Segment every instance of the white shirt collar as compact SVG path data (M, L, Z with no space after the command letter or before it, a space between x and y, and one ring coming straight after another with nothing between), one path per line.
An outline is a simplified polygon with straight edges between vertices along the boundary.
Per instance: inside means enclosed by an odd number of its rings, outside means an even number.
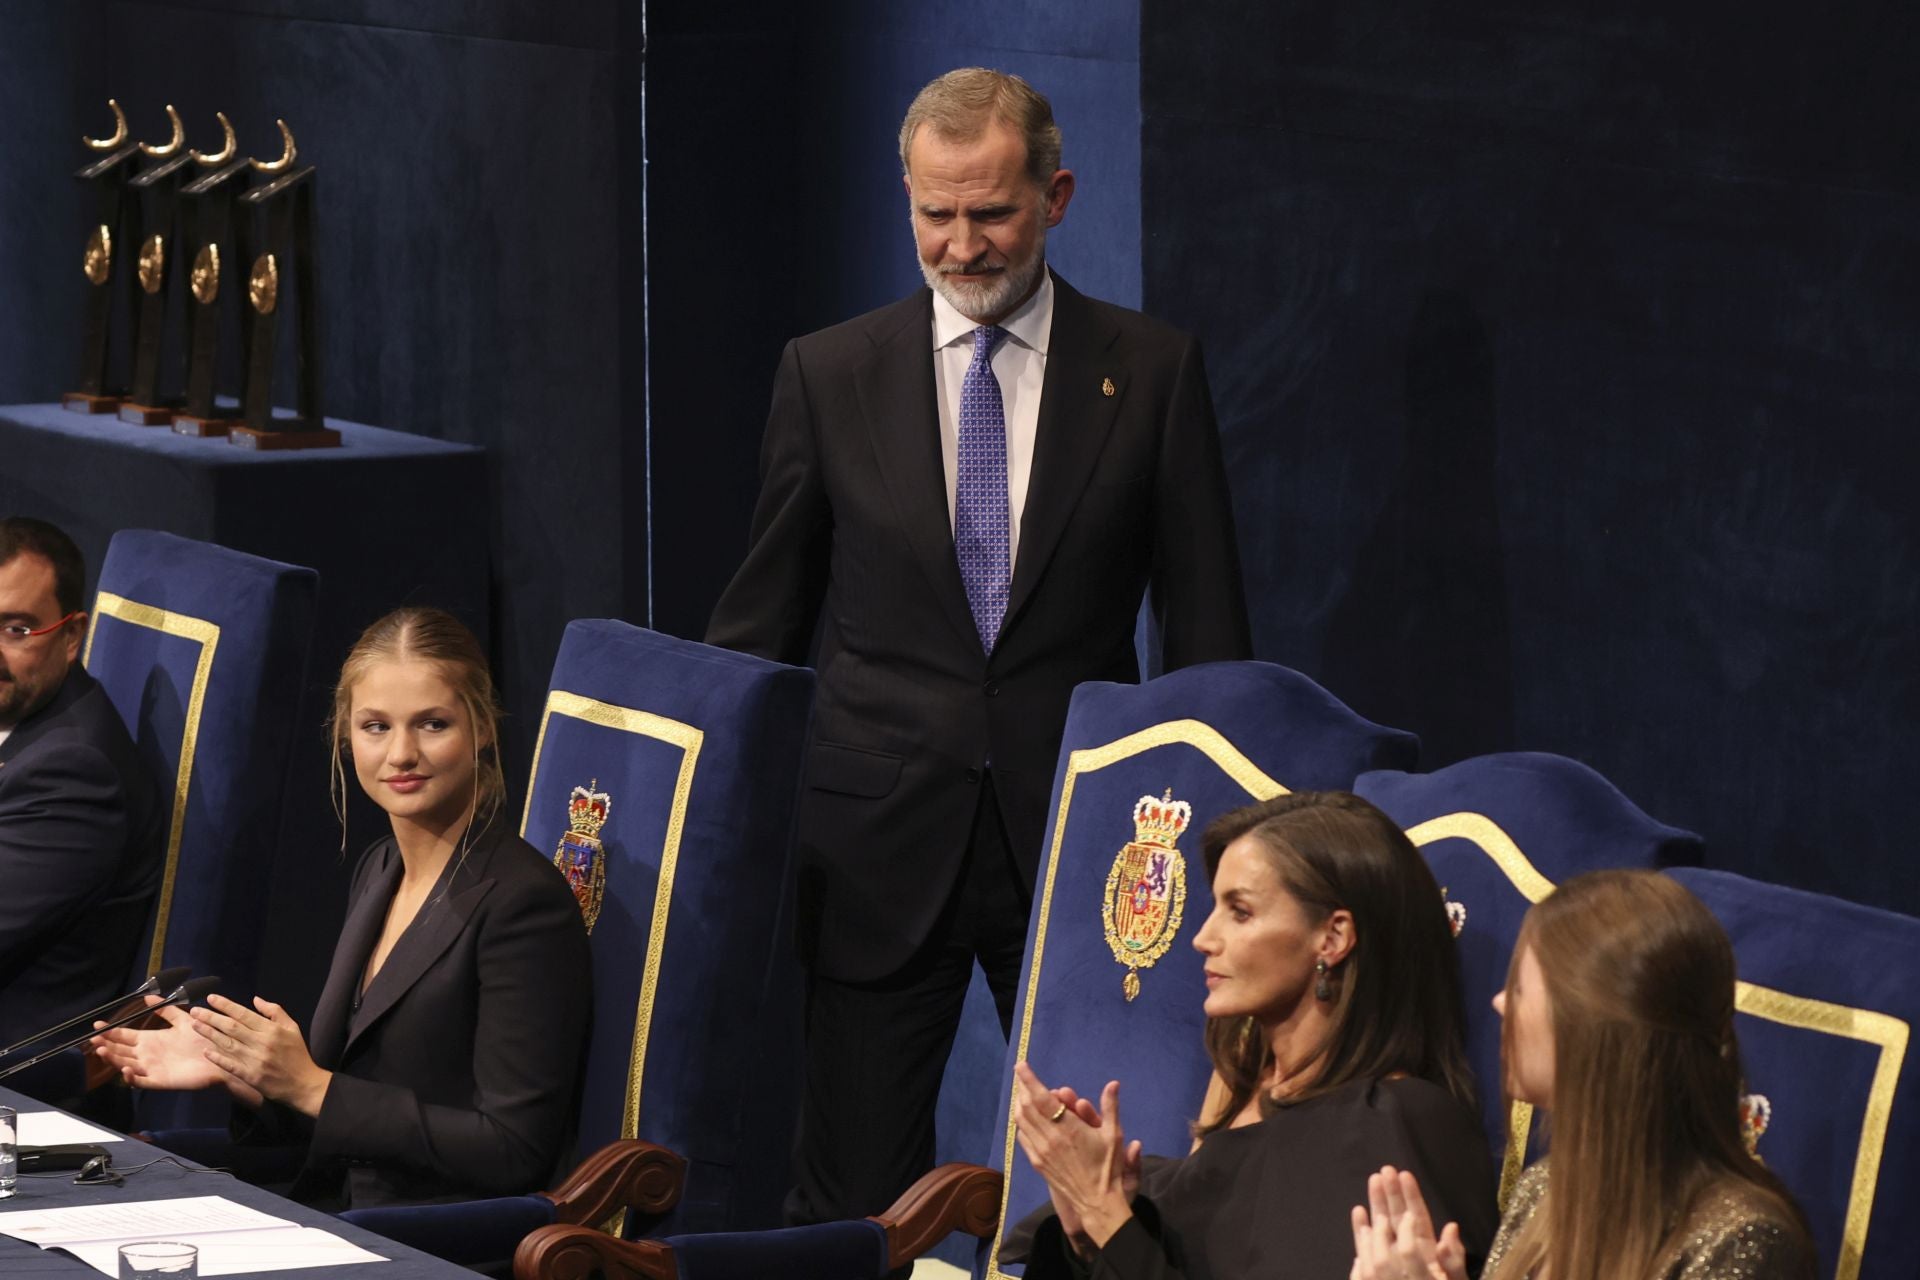
M1009 336L1043 357L1047 354L1054 300L1054 288L1049 270L1043 269L1039 285L1027 300L998 324ZM970 338L979 323L964 316L938 291L933 291L933 348L938 351L964 338Z

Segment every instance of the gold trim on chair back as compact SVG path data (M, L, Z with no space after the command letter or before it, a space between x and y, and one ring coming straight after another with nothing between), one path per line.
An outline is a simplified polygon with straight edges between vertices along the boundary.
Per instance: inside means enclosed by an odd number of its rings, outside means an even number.
M154 930L148 962L148 973L161 969L168 928L201 717L221 629L212 622L133 601L104 590L96 594L95 607L82 655L83 666L89 661L100 618L107 617L197 643L200 648L186 709L179 759L174 784L162 882L156 905Z
M645 711L619 706L562 690L549 692L537 736L520 834L525 839L549 723L555 714L655 740L680 749L682 757L669 813L632 1032L621 1135L629 1140L637 1137L648 1036L657 993L677 862L695 769L705 734L700 729ZM606 1224L613 1234L624 1234L624 1212L617 1223Z
M1018 1032L1018 1059L1027 1058L1031 1039L1034 1005L1040 983L1057 870L1077 779L1158 747L1183 743L1203 753L1256 802L1289 792L1255 765L1215 729L1197 720L1184 719L1156 724L1097 747L1074 751L1069 755L1036 909L1032 956ZM1013 1110L1011 1106L1004 1136L1002 1189L986 1274L992 1280L1013 1280L998 1267L1000 1246L1005 1230L1016 1142Z
M1850 1039L1877 1046L1880 1051L1862 1120L1841 1244L1833 1280L1856 1280L1860 1273L1892 1107L1910 1035L1909 1025L1902 1019L1883 1013L1797 996L1744 981L1736 981L1735 1006L1740 1012L1790 1027Z

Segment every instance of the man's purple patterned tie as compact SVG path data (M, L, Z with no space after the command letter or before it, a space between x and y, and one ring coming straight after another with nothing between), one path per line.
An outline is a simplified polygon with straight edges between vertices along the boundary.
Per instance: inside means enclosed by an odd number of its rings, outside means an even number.
M963 380L958 427L954 539L957 559L969 604L984 650L991 653L1007 608L1010 579L1010 533L1006 433L1001 390L990 364L991 352L1004 330L983 325L974 331L974 353Z

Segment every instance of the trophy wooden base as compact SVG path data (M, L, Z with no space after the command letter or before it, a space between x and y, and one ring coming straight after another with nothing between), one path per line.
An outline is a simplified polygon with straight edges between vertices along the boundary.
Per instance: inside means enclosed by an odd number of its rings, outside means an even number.
M61 396L61 407L69 411L89 415L110 414L116 412L121 402L119 398L114 396L101 396L80 392L67 392Z
M201 417L176 412L172 417L172 430L176 433L193 437L207 438L228 436L231 429L239 419L232 417Z
M341 447L342 435L336 430L324 427L280 430L261 430L241 425L233 425L229 432L229 443L242 448L265 451Z
M130 402L122 402L117 410L120 421L135 425L148 426L166 426L171 423L174 413L172 409L160 406L141 405Z

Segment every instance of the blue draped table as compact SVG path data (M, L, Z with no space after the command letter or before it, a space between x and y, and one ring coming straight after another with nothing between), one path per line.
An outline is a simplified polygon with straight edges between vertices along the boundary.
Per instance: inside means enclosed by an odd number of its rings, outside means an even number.
M71 1173L41 1177L21 1176L15 1197L0 1202L0 1212L217 1195L301 1226L322 1228L391 1261L244 1274L277 1277L352 1280L471 1280L473 1273L253 1186L229 1175L188 1171L170 1164L157 1164L128 1177L124 1187L74 1185ZM62 1275L76 1278L101 1274L69 1254L0 1235L0 1275ZM100 1144L109 1152L117 1169L123 1171L169 1153L148 1144L128 1140ZM23 1112L53 1110L45 1104L0 1087L0 1102Z
M318 617L307 688L288 691L284 712L301 726L287 785L287 834L281 843L267 915L260 993L287 1006L304 1024L321 987L343 914L346 877L357 853L386 826L351 786L356 806L345 859L328 798L327 753L322 735L334 677L351 641L376 617L401 604L428 604L450 609L488 643L490 613L489 486L483 449L354 423L328 420L344 436L341 448L264 453L237 447L224 438L200 438L64 411L56 405L0 406L0 513L49 519L70 533L88 560L90 594L112 534L123 528L155 529L318 570L320 578ZM197 1120L219 1124L224 1103Z

